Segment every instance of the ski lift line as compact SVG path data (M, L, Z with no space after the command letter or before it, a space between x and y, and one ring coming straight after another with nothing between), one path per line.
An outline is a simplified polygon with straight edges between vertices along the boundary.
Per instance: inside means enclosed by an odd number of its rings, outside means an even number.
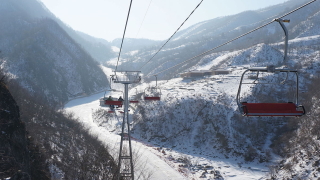
M215 50L232 42L256 31L262 28L271 24L276 21L276 22L280 19L293 13L318 0L313 0L309 2L287 13L278 18L274 19L268 23L267 23L252 30L235 38L224 43L213 48L198 55L184 61L167 69L166 69L155 74L149 75L145 77L149 77L153 75L158 75L166 71L181 65L187 62L195 59L202 56L206 55L210 52ZM283 21L286 22L286 20Z
M279 19L281 19L286 16L295 12L296 11L297 11L305 7L306 6L307 6L312 3L318 0L313 0L309 2L291 11L278 18Z
M159 72L156 74L154 75L158 75L161 74L161 73L173 68L181 65L189 61L193 60L197 58L205 55L212 51L213 51L234 41L249 34L262 28L274 22L274 20L266 24L252 30L244 34L237 37L222 44L213 48L198 55L189 59L169 68ZM150 74L149 76L145 76L147 77L151 76Z
M145 18L147 14L152 1L153 0L150 0L150 2L147 9L143 19L141 23L138 31L136 35L136 39L137 38L143 23L144 23Z
M130 2L130 4L128 12L125 26L123 35L121 44L118 57L117 64L115 69L115 73L116 73L120 57L120 56L122 49L124 39L126 30L129 17L132 3L132 0Z
M140 70L154 58L161 50L171 39L178 31L190 17L194 12L200 5L203 1L204 0L201 0L201 1L190 14L180 26L173 34L161 47L146 63L142 66L141 66L139 70Z

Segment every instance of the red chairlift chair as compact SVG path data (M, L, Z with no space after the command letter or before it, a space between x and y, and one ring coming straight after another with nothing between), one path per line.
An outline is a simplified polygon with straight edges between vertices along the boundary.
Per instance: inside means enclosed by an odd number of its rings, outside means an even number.
M137 100L131 100L128 102L133 103L139 103L139 101Z
M269 66L265 68L257 68L247 69L242 75L237 95L237 103L240 110L244 116L279 116L286 117L297 116L301 116L305 114L304 106L298 104L299 87L299 83L298 74L297 70L283 69L276 69L275 66ZM241 88L242 84L259 84L259 72L279 73L283 72L287 73L286 79L279 84L284 84L288 77L288 73L294 73L296 76L296 96L295 103L290 102L286 103L255 103L241 102L240 98ZM274 21L278 22L281 26L284 32L285 36L285 40L284 45L285 45L284 52L284 57L283 61L285 62L287 61L288 37L288 33L287 29L283 23L284 22L290 22L290 20L275 19ZM251 83L243 83L243 76L248 72L256 72L256 79ZM267 84L269 83L264 83Z
M112 76L110 79L110 89L107 89L104 94L104 97L100 99L100 106L102 106L109 105L110 107L116 105L119 107L123 106L122 105L122 101L113 101L109 100L110 98L111 97L106 97L107 92L123 92L115 89L112 89L111 84L112 80Z
M161 90L157 85L157 77L155 74L156 80L156 86L152 87L149 87L144 90L144 100L151 101L160 101L161 99Z
M286 117L295 116L295 117L304 115L305 111L304 106L300 105L298 105L298 86L299 88L298 79L298 73L296 70L284 69L277 69L273 67L275 66L270 66L266 68L257 68L247 69L242 75L237 95L237 103L240 111L242 112L243 116L248 116L246 117L255 116L267 116L272 117L277 116ZM241 102L241 88L243 84L275 84L273 83L260 83L257 81L259 72L263 72L280 73L280 72L293 73L296 75L296 96L295 103L290 102L286 103L255 103ZM248 72L257 72L257 79L252 82L248 83L244 83L243 80L244 75ZM285 82L287 80L283 80L281 84Z

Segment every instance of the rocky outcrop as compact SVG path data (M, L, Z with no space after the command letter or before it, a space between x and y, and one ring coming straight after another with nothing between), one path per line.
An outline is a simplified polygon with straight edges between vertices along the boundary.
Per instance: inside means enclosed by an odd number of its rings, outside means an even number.
M28 139L26 129L24 123L20 119L19 107L16 102L7 88L5 83L1 79L0 84L0 149L0 179L9 178L14 179L25 180L41 178L42 179L49 179L46 172L46 165L42 166L45 160L41 160L41 154L35 145ZM38 174L36 175L33 178L33 174Z

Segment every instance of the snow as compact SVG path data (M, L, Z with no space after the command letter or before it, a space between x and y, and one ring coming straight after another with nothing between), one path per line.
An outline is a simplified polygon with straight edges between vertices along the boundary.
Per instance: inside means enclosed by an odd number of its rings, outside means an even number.
M105 92L97 94L91 96L77 99L74 100L65 105L65 110L68 112L73 112L79 119L83 123L89 128L91 133L98 136L100 140L111 147L115 147L115 152L112 152L115 158L118 156L117 151L118 150L116 145L118 145L120 141L120 136L114 133L108 131L102 127L98 127L98 125L93 122L92 112L100 108L99 103L99 98L103 97L104 93ZM153 174L152 179L173 179L171 180L180 179L184 179L182 175L181 175L176 171L171 168L167 163L161 160L158 156L154 154L145 146L141 142L132 141L133 151L138 151L143 155L140 161L144 162L148 162L146 169L151 169Z
M205 22L201 22L197 24L192 26L185 32L179 36L172 40L173 41L179 40L180 39L184 36L188 35L193 31L195 30L202 25L208 22L206 22L205 20ZM199 34L198 32L197 34Z
M213 179L216 172L222 175L223 178L232 180L241 179L258 179L264 177L268 169L265 164L254 163L246 163L240 160L233 158L226 158L220 154L215 157L208 154L214 153L204 151L200 153L194 153L198 150L190 147L182 151L178 149L172 149L145 142L134 137L132 144L133 150L142 154L140 161L141 164L147 163L145 168L148 172L152 172L152 179L200 179L202 172L201 168L208 166L213 167L208 169L207 179ZM103 125L96 123L93 117L93 113L100 108L99 103L99 99L104 96L104 91L97 94L73 100L65 105L65 110L69 112L73 112L79 119L83 123L89 128L91 133L98 136L100 140L109 146L112 151L111 153L117 160L120 138L119 137L121 116L117 111L117 118L114 118L112 122L108 122L108 125ZM176 92L179 97L190 95L195 93L212 95L212 93L218 95L222 92L226 93L233 97L236 93L235 84L238 84L238 78L233 77L239 76L243 70L239 68L229 75L216 75L206 79L193 81L193 84L185 88L187 83L192 81L185 80L178 78L167 81L159 81L158 85L162 87L167 87L162 89L162 97L165 98L170 93ZM188 158L193 166L190 168L184 168L178 159L180 158ZM153 86L155 82L140 84L136 88L140 91L149 86ZM107 96L111 95L115 97L119 96L119 93L112 92L105 95ZM216 79L220 79L222 83L211 81L212 78ZM109 74L111 70L107 68L103 68L105 72ZM230 106L236 107L235 102L230 102ZM131 95L135 94L135 89L129 92ZM116 84L117 88L121 90L121 85ZM212 89L205 86L212 86ZM135 173L139 173L137 169ZM211 93L207 94L209 90ZM216 151L214 154L218 154Z
M109 148L113 151L111 153L116 160L118 155L120 136L116 133L109 132L106 128L98 126L94 121L93 116L93 112L101 107L99 105L99 99L105 95L106 96L112 95L113 96L118 96L120 93L114 92L105 94L105 91L100 93L96 94L86 97L75 99L69 102L65 106L65 110L68 112L74 113L77 118L84 124L89 128L91 133L98 136L100 140L110 147L115 147L113 148ZM155 154L151 152L149 147L145 146L142 142L132 141L133 152L138 152L143 155L139 160L141 164L146 163L146 167L142 170L152 173L152 179L170 179L174 180L185 179L182 175L173 169L164 161ZM107 75L111 74L112 70L108 68L102 66L102 68ZM115 87L119 88L120 85L116 84ZM114 121L118 121L116 117Z
M132 56L138 53L139 51L140 50L136 50L128 52L128 54Z
M111 47L113 51L118 53L120 50L121 49L115 46L111 46Z
M214 53L202 58L197 65L191 68L198 70L209 69L216 66L220 66L228 69L232 72L227 75L216 75L203 78L193 78L187 79L177 78L165 81L158 81L158 85L161 89L161 101L157 103L152 103L148 104L154 109L146 116L157 117L159 114L159 108L168 107L175 107L177 100L175 99L188 98L191 100L201 96L201 99L208 99L218 105L218 98L224 94L227 98L224 102L231 112L223 112L225 115L225 127L231 138L233 135L230 129L230 120L232 115L237 112L237 105L235 99L240 78L245 69L249 67L264 66L272 64L279 64L283 58L282 53L278 51L282 47L282 43L268 45L264 44L259 44L250 48L238 51L231 52ZM136 173L140 173L139 171L147 171L153 174L152 179L204 179L202 175L205 171L203 168L207 168L205 176L205 179L215 179L220 173L223 179L265 179L270 170L269 167L273 162L266 163L250 162L245 162L242 157L231 156L227 157L216 149L197 149L191 145L194 141L181 139L181 143L175 145L175 147L168 147L165 143L146 142L148 138L140 138L138 129L132 134L133 138L132 143L134 152L138 152L142 155L139 160L140 164L146 164L143 169L136 169ZM91 133L98 136L100 140L111 147L111 153L117 160L120 138L121 114L117 112L110 122L97 122L94 112L100 108L99 103L99 99L104 96L104 91L97 94L73 100L66 104L65 109L66 111L75 113L79 120L89 128ZM319 42L320 36L311 36L294 39L289 42L290 47L294 49L289 54L291 64L304 58L304 56L313 55L314 59L320 55L315 51L297 51L296 48L302 46L314 45ZM139 84L129 92L130 97L136 94L136 90L142 93L145 88L155 86L155 82ZM188 114L188 109L184 109L180 115L175 114L175 119L184 119L193 114ZM262 145L264 150L268 149L271 142L272 136L266 136ZM190 132L190 136L194 136L200 132L194 127ZM102 66L102 68L107 75L112 74L112 70ZM243 92L250 95L250 87L243 87ZM113 84L113 89L122 89L123 85ZM106 96L111 95L116 97L122 94L114 92L111 94L107 92ZM189 166L185 167L186 163L182 163L182 159L189 161ZM161 129L168 132L171 128L169 123L167 129ZM136 121L132 121L133 127L136 125ZM248 139L245 139L245 143L249 144ZM302 65L307 63L307 61L302 61ZM131 110L131 119L134 112ZM298 169L295 171L303 171L303 169ZM186 108L194 108L192 105ZM278 159L275 158L271 160L277 161ZM230 142L236 139L229 139ZM134 110L135 106L130 108ZM309 73L314 70L310 69ZM147 103L142 101L141 104Z
M116 66L117 64L118 59L117 58L113 58L108 61L106 63L111 66ZM119 65L121 65L121 62L119 62Z

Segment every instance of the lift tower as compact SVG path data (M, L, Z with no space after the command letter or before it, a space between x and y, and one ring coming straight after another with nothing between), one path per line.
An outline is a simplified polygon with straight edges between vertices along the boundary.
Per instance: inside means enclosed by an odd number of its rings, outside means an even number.
M136 83L140 82L141 78L140 73L142 71L115 71L115 75L111 76L114 83L119 83L124 84L125 88L124 95L124 109L122 127L121 138L119 155L118 168L118 179L123 180L134 180L134 173L132 155L131 138L130 131L129 116L128 109L129 105L128 88L129 84Z

